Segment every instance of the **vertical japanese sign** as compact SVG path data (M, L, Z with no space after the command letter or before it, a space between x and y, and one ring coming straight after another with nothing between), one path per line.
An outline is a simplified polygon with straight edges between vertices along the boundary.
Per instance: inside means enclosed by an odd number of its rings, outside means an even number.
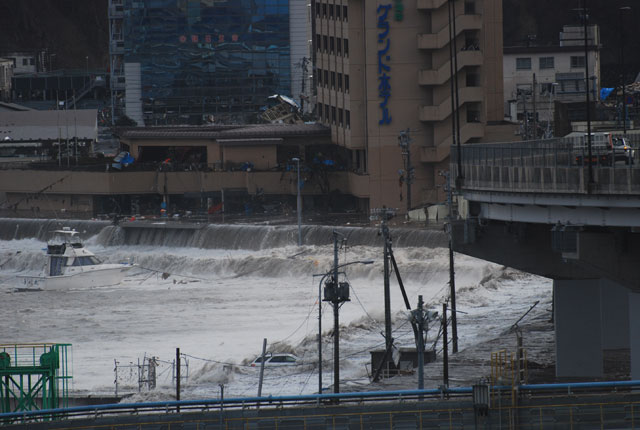
M390 72L391 68L388 63L391 59L389 54L390 44L390 27L388 19L388 14L394 5L388 4L386 5L379 5L377 9L378 20L377 24L377 28L381 30L378 34L377 42L380 46L377 53L378 57L378 97L383 100L379 104L382 116L379 121L379 125L390 124L392 119L388 106L388 102L391 95L391 85L390 81L391 77Z

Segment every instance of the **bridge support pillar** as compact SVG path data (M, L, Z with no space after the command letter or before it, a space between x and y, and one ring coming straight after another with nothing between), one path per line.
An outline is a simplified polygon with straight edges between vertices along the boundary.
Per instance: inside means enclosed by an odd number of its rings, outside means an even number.
M554 280L554 293L555 309L554 316L556 336L556 377L601 377L603 372L602 322L601 307L601 288L599 279L593 280Z
M628 309L629 315L629 326L631 358L630 368L631 378L633 380L640 380L640 293L629 293L629 305Z
M623 286L607 279L600 280L602 302L601 303L602 327L602 348L605 350L612 350L629 349L630 345L630 318L629 290Z

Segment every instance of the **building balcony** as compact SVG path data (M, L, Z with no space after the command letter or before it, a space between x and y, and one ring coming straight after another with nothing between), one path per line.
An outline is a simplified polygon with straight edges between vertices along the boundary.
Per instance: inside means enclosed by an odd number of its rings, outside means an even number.
M123 40L118 42L112 42L110 45L110 53L111 55L124 54L124 44Z
M424 49L429 50L440 49L448 45L449 41L449 30L448 25L446 25L438 31L433 33L419 34L418 36L418 49ZM456 19L456 36L467 30L478 30L482 29L483 20L481 15L473 14L475 15L459 15Z
M420 148L419 157L420 162L427 163L439 163L445 160L449 156L452 143L453 145L452 137L449 135L445 140L434 147L424 147ZM460 131L461 137L461 143L463 144L474 138L480 138L484 137L484 131L485 125L482 123L467 123L462 126Z
M113 19L117 19L125 17L124 16L124 10L122 5L111 5L108 10L109 16L109 18Z
M433 10L438 9L444 5L449 0L417 0L417 4L416 6L418 10Z
M442 121L451 115L451 97L449 97L437 105L427 106L421 106L419 109L419 117L420 121L431 122L435 122ZM484 98L484 91L482 87L461 87L458 93L459 107L466 103L473 102L482 102Z
M450 68L450 62L448 61L435 70L424 69L419 71L419 76L418 81L420 85L441 85L447 82L450 78L451 73ZM457 55L457 59L458 71L467 66L482 66L484 57L482 51L460 51Z

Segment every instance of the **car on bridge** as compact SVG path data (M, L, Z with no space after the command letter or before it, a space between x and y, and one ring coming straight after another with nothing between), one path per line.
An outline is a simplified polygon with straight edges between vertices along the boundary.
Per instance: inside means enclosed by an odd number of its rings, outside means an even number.
M599 133L591 133L591 159L589 159L589 147L586 133L578 138L574 137L573 148L575 164L580 165L597 165L610 166L617 162L622 162L628 165L634 163L634 152L624 137L620 136L613 136L611 133L605 132Z

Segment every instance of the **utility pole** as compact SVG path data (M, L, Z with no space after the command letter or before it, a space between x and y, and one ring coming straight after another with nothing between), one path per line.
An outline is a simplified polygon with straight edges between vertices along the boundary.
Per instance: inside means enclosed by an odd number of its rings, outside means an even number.
M263 379L264 374L265 358L266 354L267 338L263 338L263 343L260 366L259 382L257 396L261 398Z
M393 346L393 342L391 324L391 316L390 285L390 269L389 264L391 240L387 223L386 222L386 215L383 214L383 218L381 228L384 241L383 255L384 257L384 294L385 316L385 346L386 352L385 357L387 360Z
M411 187L414 177L414 169L411 164L411 154L410 143L411 145L410 129L400 131L398 138L398 143L402 150L403 161L404 161L405 178L407 193L406 201L407 207L407 216L411 208Z
M533 114L533 140L537 139L537 116L536 95L536 90L537 84L536 79L536 75L537 74L533 73L532 92Z
M384 242L383 251L384 273L384 290L385 322L385 354L377 369L375 369L372 380L377 381L384 367L388 365L393 346L393 340L391 326L391 311L390 288L390 261L395 262L392 252L392 243L387 222L390 219L395 215L395 210L384 207L381 209L371 209L374 215L373 219L381 219L380 232L383 237ZM410 304L405 296L405 303L408 309L410 309ZM417 329L414 325L414 333Z
M67 163L67 167L71 166L70 165L69 140L69 132L68 115L68 111L67 104L68 98L66 90L65 93L65 108L64 112L65 116L66 137L66 141Z
M586 0L582 0L582 4L584 36L585 71L585 86L586 108L587 130L588 158L588 184L587 189L588 193L592 193L595 185L593 174L592 140L591 131L590 108L590 85L588 53L588 19L589 19Z
M449 382L448 349L447 319L447 304L443 303L442 325L443 341L443 384L445 388L448 387Z
M339 261L338 254L338 233L335 229L333 232L334 240L334 256L333 279L333 287L335 295L333 301L334 323L334 393L339 393L339 305L341 303L337 300L338 296L337 292L339 284L338 281L338 265Z
M181 377L180 370L180 348L176 348L176 397L176 401L180 401L180 381ZM180 407L178 404L177 409L178 414L180 411Z
M418 299L418 308L415 314L415 319L418 326L418 331L419 333L417 341L418 367L418 389L424 389L424 349L425 316L423 310L423 296L419 294Z
M77 120L76 102L75 93L75 89L73 94L74 112L74 125L75 129L74 133L75 137L75 161L76 167L78 164L78 141Z
M625 71L624 62L624 49L625 39L623 23L622 16L624 11L628 11L632 9L628 6L624 7L619 7L619 18L620 40L620 74L622 90L622 112L623 130L623 134L626 135L627 133L627 128L626 97Z
M447 228L449 244L449 273L450 277L449 281L450 285L450 292L452 316L451 315L452 328L453 354L458 352L457 324L456 305L456 295L455 280L454 259L452 231L453 211L453 206L452 189L450 176L450 172L444 172L446 183L448 211L448 221Z
M59 94L57 90L56 92L56 103L57 117L58 139L58 165L60 168L61 164L61 139L60 116L60 107Z
M338 243L338 238L341 234L335 230L333 231L334 241L334 263L330 280L325 284L323 301L327 301L333 304L334 318L334 393L339 393L339 363L339 308L343 302L350 301L349 294L349 286L348 282L339 282L338 276L339 276L338 252L339 248ZM321 373L319 373L319 389L321 394L321 386L322 382L321 377ZM321 352L320 348L321 344L319 344L319 366L321 366ZM319 329L319 342L321 342L321 329ZM325 274L320 282L320 286L323 281ZM369 262L359 262L360 263L369 264Z
M524 136L524 140L528 140L529 138L528 120L528 116L526 104L526 94L523 90L522 94L523 106L523 116Z

